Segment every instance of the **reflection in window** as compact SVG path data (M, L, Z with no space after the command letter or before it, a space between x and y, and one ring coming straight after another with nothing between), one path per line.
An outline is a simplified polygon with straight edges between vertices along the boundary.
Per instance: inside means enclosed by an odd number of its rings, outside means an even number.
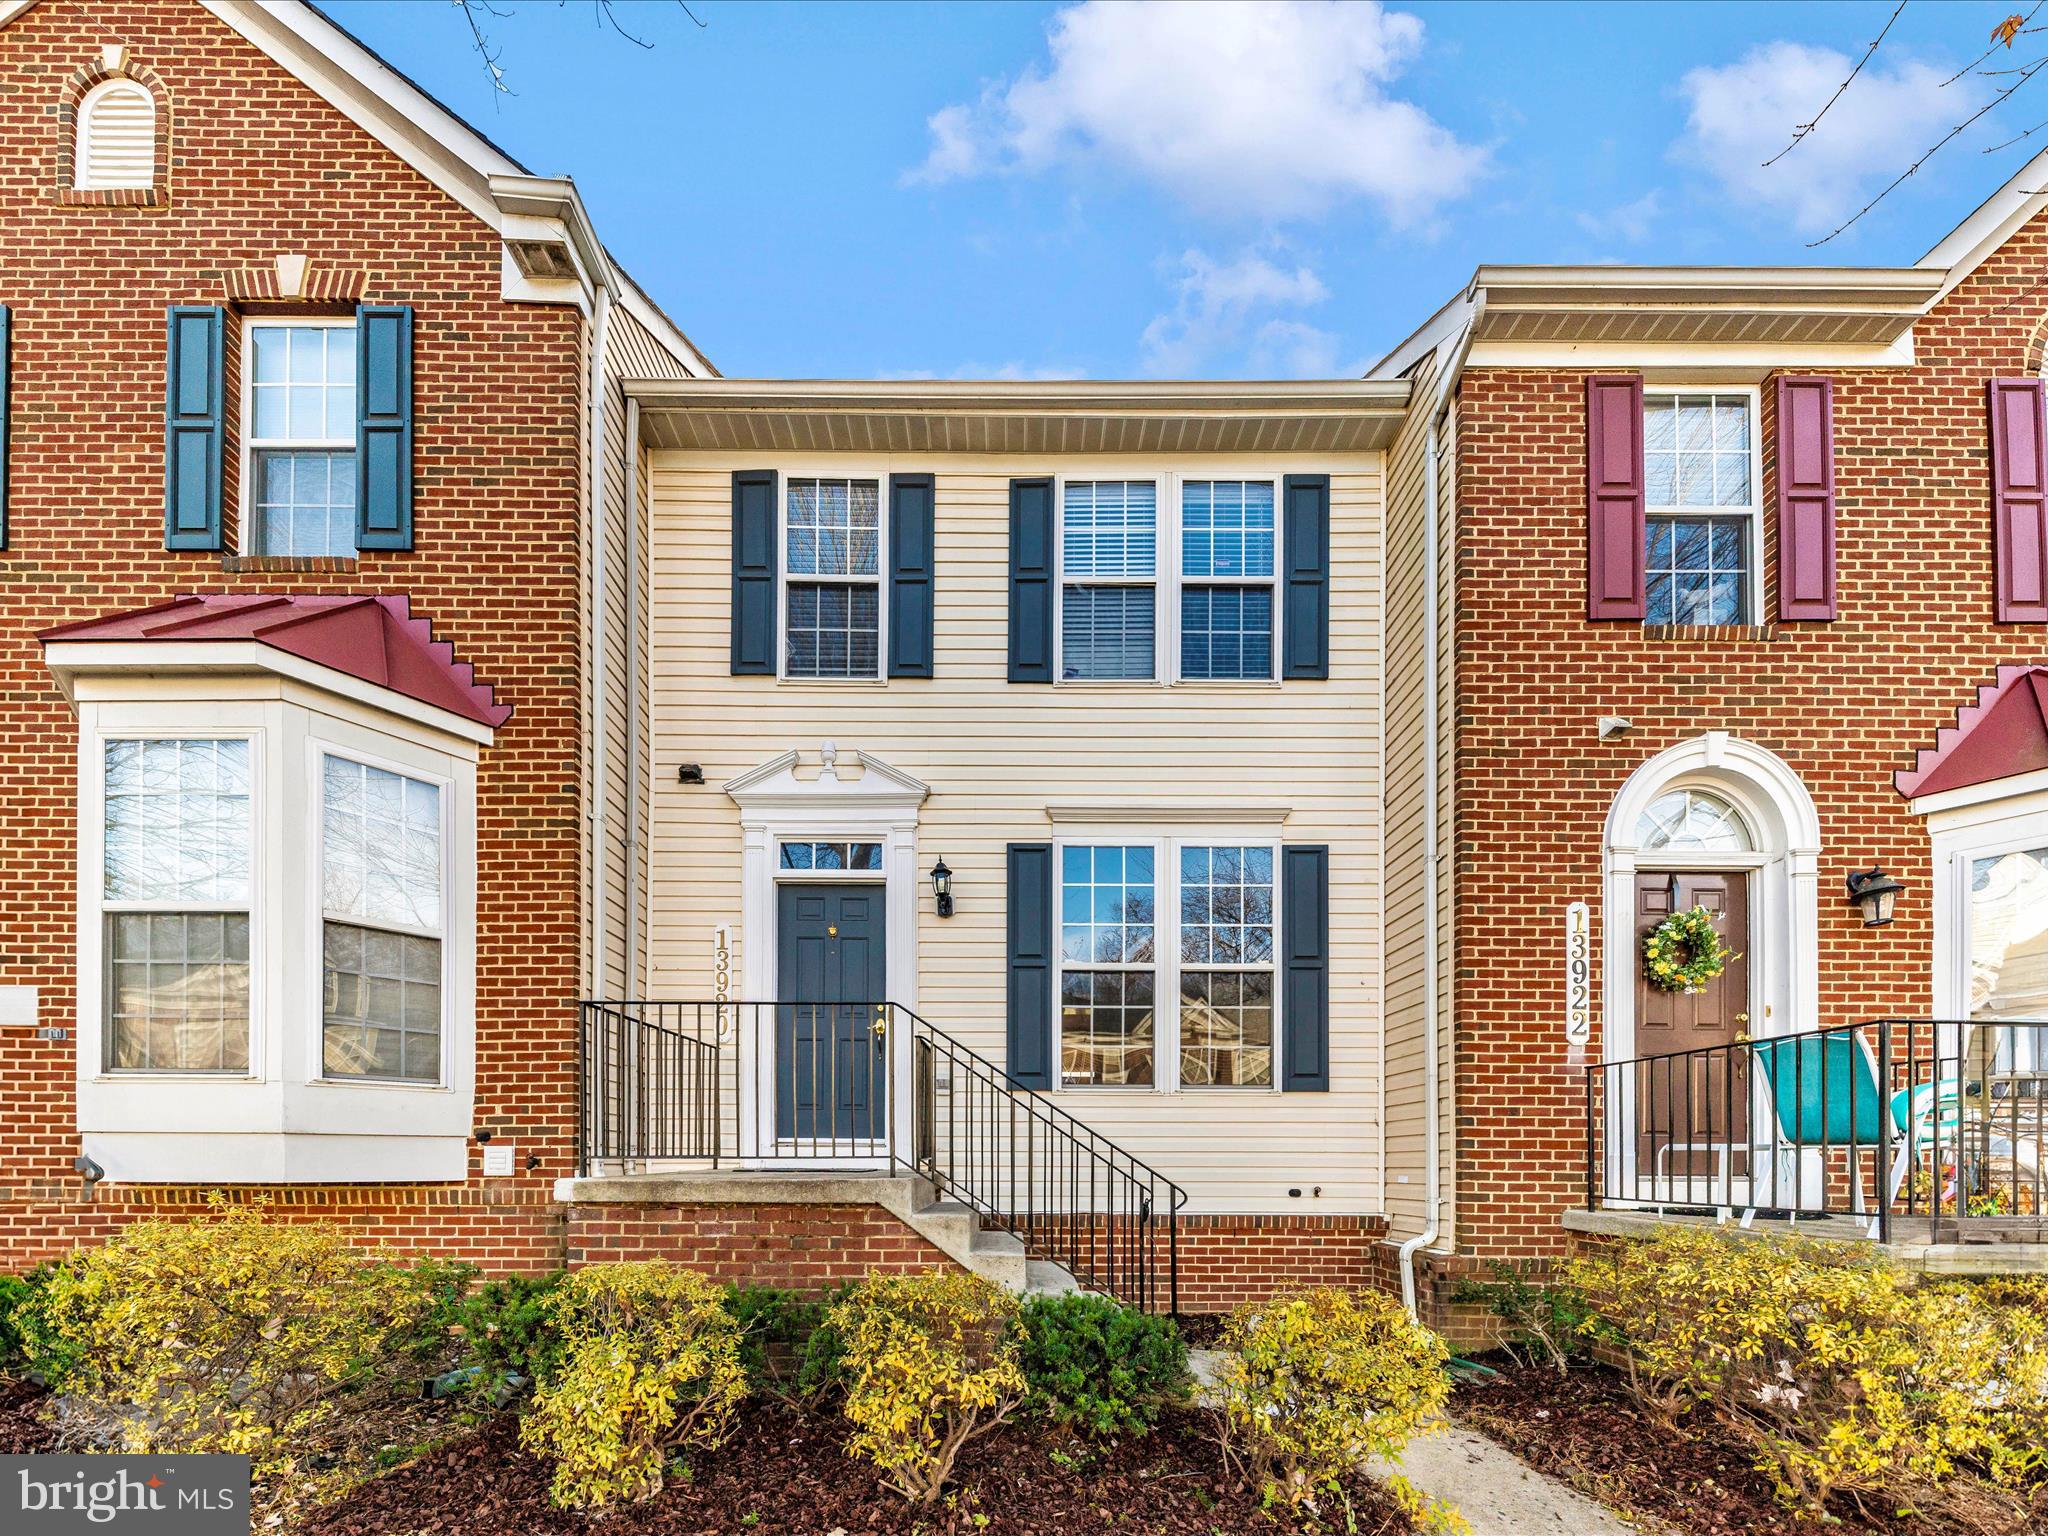
M442 1077L442 836L439 786L331 755L323 762L324 1074L330 1077L363 1077L432 1083Z
M1273 850L1263 846L1184 846L1180 851L1180 1072L1183 1085L1270 1085L1272 1081L1274 916Z
M1269 481L1188 481L1181 487L1181 677L1189 679L1269 679L1273 672L1273 586L1276 534L1274 484Z
M1752 402L1746 394L1646 395L1644 405L1644 459L1646 518L1646 621L1655 624L1735 624L1748 622L1747 591L1757 504L1752 472Z
M1063 1083L1150 1085L1154 1080L1156 981L1156 881L1154 851L1148 846L1072 846L1062 849L1060 896L1061 944L1061 1070Z
M356 552L357 503L355 443L356 422L355 327L258 323L249 330L250 462L251 553L270 556L353 556Z
M1972 859L1968 916L1968 1012L1973 1020L2048 1020L2048 848L2003 853ZM1997 1070L2039 1071L2045 1067L2039 1031L2000 1032L1992 1044Z
M781 843L779 866L785 870L848 871L882 871L882 845L878 842L801 841Z
M248 740L157 739L108 742L104 762L103 903L107 986L107 1067L118 1071L246 1072L249 1065L250 754Z
M1737 812L1727 802L1707 792L1682 788L1660 797L1645 811L1637 826L1637 843L1643 851L1745 851L1751 847L1749 836Z

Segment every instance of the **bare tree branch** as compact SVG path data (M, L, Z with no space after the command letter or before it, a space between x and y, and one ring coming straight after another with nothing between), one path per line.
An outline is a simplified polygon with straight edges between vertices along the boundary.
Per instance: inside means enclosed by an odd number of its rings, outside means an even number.
M500 62L501 50L492 41L483 21L485 17L501 20L511 19L512 11L500 9L489 0L448 0L461 10L470 28L474 49L482 61L491 82L494 96L515 94L508 84L506 73ZM590 0L593 15L601 29L608 29L635 46L647 50L654 49L654 42L627 29L619 17L618 0ZM678 9L701 31L709 24L697 15L684 0L673 0ZM557 0L558 9L566 7L570 0Z
M1772 165L1796 148L1818 125L1821 120L1846 91L1875 53L1905 8L1907 0L1900 0L1876 38L1868 46L1865 53L1812 120L1795 127L1791 140L1786 147L1761 164L1765 167Z

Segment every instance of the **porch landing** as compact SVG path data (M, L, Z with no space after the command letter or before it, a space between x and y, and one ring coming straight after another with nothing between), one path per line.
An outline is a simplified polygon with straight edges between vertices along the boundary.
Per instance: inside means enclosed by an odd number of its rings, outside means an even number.
M672 1208L721 1207L767 1209L865 1208L888 1215L960 1267L1018 1294L1062 1294L1078 1289L1072 1275L1059 1264L1029 1257L1022 1241L1006 1232L989 1229L968 1205L942 1198L929 1181L912 1175L828 1170L703 1170L632 1173L560 1179L555 1185L555 1199L573 1208Z
M1737 1238L1775 1235L1869 1244L1909 1269L1932 1275L1967 1277L2048 1275L2048 1244L2036 1242L2000 1242L1940 1243L1897 1235L1882 1246L1870 1242L1867 1219L1847 1217L1817 1217L1793 1222L1761 1219L1746 1229L1733 1220L1722 1222L1708 1216L1643 1211L1574 1209L1564 1212L1560 1222L1566 1230L1587 1236L1646 1239L1672 1224L1718 1228Z

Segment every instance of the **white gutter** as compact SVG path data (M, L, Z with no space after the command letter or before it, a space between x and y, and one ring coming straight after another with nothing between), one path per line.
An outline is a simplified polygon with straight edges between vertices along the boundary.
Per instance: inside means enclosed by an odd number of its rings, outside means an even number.
M592 561L592 589L585 638L591 669L589 720L592 741L588 817L591 852L590 996L606 996L606 882L608 829L605 786L609 767L606 736L608 700L603 649L607 554L602 469L606 407L605 364L612 296L610 282L601 276L595 287L586 430L587 538Z
M1438 1241L1442 1202L1438 942L1440 777L1438 762L1440 734L1439 667L1440 553L1438 439L1452 389L1462 369L1484 299L1477 299L1464 329L1438 378L1426 422L1425 465L1424 674L1425 830L1427 855L1424 870L1424 996L1426 1020L1425 1093L1425 1229L1403 1242L1398 1250L1403 1302L1410 1315L1419 1319L1415 1267L1416 1254Z
M624 799L627 821L622 842L625 860L624 941L621 984L628 996L645 996L644 989L636 990L635 975L638 965L638 927L634 916L639 899L640 859L636 805L639 795L640 761L637 738L641 720L639 692L633 688L629 667L627 675L626 776ZM629 658L633 651L636 626L639 621L639 402L627 400L622 451L622 469L626 583L624 640Z

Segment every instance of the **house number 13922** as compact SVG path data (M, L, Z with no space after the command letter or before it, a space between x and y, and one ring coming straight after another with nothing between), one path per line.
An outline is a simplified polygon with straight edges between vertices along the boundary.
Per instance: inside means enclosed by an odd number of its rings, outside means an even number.
M1565 944L1566 960L1565 983L1565 1036L1568 1047L1584 1047L1590 1039L1590 917L1588 905L1583 902L1573 902L1567 906L1565 917Z

